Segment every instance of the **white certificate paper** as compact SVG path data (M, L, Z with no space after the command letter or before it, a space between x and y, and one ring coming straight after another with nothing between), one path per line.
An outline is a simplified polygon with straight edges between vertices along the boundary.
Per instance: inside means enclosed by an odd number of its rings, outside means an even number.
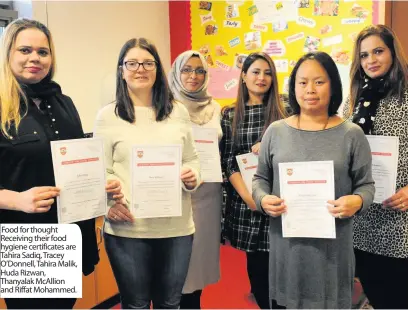
M181 175L182 151L181 145L133 145L132 150L132 164L131 168L132 176L132 191L131 212L135 218L147 218L174 217L182 215L182 204L181 199L182 191L180 175Z
M258 164L258 155L255 154L251 152L251 153L244 154L236 156L236 158L240 171L241 175L246 186L249 192L252 193L252 181L253 177L256 172Z
M375 203L381 203L386 199L395 194L396 188L397 169L398 163L399 139L398 137L390 136L383 136L367 135L371 150L372 156L372 172L376 190L374 200Z
M279 163L280 193L282 198L287 206L287 212L282 215L282 227L283 237L327 238L336 238L335 219L329 212L327 206L327 201L335 199L334 178L334 170L332 161L316 161L312 162L303 162Z
M57 199L58 205L58 223L71 223L98 217L106 214L107 210L106 177L104 158L103 140L99 138L92 138L90 139L79 139L55 141L51 141L51 145L54 173L56 184L61 190L60 195Z
M200 163L201 173L201 180L207 183L212 182L223 182L222 175L220 156L219 152L218 137L217 129L213 128L204 128L196 126L193 126L193 136L198 154Z

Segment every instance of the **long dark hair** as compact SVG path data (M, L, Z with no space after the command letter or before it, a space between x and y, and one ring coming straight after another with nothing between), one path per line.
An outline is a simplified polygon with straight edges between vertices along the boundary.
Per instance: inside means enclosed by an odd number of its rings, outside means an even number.
M358 102L358 98L361 88L364 84L365 74L361 64L360 54L361 42L368 37L373 35L380 37L386 46L390 49L393 61L387 75L387 83L390 87L390 92L386 95L391 96L395 95L402 98L405 90L408 86L408 69L406 56L399 40L393 30L386 26L382 25L371 25L363 29L357 36L354 47L353 60L351 65L350 76L351 83L350 90L350 107L349 114L353 114L354 106Z
M161 121L167 118L173 110L173 96L169 89L167 79L157 50L153 43L144 38L134 38L127 41L122 48L120 52L117 64L116 85L116 106L115 111L116 115L130 123L135 123L135 112L133 103L129 95L126 81L123 79L122 74L124 59L130 49L137 47L145 50L151 54L157 63L156 78L153 88L152 105L156 113L156 121Z
M260 52L257 53L251 53L245 60L242 66L242 70L240 75L237 100L234 105L234 116L232 124L232 134L234 143L239 143L237 132L237 127L244 121L245 105L249 98L249 94L248 89L243 80L243 73L246 74L249 68L256 60L261 59L267 62L270 68L272 76L272 82L271 86L263 98L263 104L266 108L264 114L264 127L262 131L262 136L272 122L284 118L286 114L285 110L280 100L278 88L278 81L276 73L276 68L272 59L266 53Z
M327 73L330 80L331 92L331 97L328 109L328 115L331 116L336 115L339 108L342 102L343 97L342 94L342 85L340 75L336 65L332 58L328 54L324 52L310 52L301 57L297 62L291 73L289 81L289 104L291 108L294 115L300 114L300 107L298 102L297 102L295 90L296 80L296 75L299 68L302 63L307 60L314 60L318 62L324 69Z

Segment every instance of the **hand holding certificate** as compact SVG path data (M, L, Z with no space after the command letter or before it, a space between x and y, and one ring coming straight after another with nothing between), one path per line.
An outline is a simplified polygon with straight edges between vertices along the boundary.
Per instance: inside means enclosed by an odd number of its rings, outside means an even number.
M58 200L58 223L71 223L101 216L106 214L107 208L107 199L105 187L105 172L103 143L101 139L94 138L92 139L80 139L56 141L51 142L54 172L56 184L61 190Z
M333 200L335 196L334 187L334 170L332 161L318 161L314 162L303 162L279 163L280 192L288 211L282 215L282 227L283 237L331 238L336 238L335 219L329 212L327 208L327 200Z
M191 190L195 188L197 184L197 179L195 174L191 168L187 167L183 167L181 170L181 180L185 186L186 189Z
M163 146L157 145L134 145L131 150L132 166L132 191L131 212L135 218L146 218L173 217L182 215L181 192L181 178L180 180L182 156L181 155L181 145L167 145Z
M329 207L328 206L329 211L334 217L342 219L348 218L352 216L358 211L360 210L363 204L363 201L360 195L346 195L341 197L336 200L330 200L328 201Z
M283 199L280 198L274 195L267 195L262 198L261 205L263 210L269 215L273 217L277 217L282 215L286 210L287 209L285 204L284 203Z
M131 213L124 203L120 201L115 201L114 205L110 207L108 213L106 217L111 221L114 222L126 222L133 223L134 219Z

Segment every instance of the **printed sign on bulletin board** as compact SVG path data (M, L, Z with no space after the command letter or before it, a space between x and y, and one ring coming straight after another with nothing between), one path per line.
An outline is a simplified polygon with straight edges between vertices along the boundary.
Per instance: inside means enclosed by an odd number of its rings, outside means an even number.
M349 71L355 38L360 30L373 22L373 12L376 8L372 1L344 0L299 0L267 1L263 0L245 1L191 1L192 48L203 54L209 66L210 85L209 90L215 99L232 99L236 97L239 80L239 75L243 62L249 53L262 51L266 53L274 60L278 73L279 91L284 93L287 88L288 78L296 62L304 53L312 51L324 51L331 55L338 66L343 82L343 88L347 92L349 85Z

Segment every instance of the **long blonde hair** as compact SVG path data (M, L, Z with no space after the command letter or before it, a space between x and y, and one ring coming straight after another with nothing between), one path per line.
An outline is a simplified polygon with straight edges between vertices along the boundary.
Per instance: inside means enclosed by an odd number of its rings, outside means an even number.
M22 31L26 29L37 29L44 33L48 40L51 56L51 63L50 70L47 76L52 79L56 68L54 51L55 51L51 34L47 27L41 23L37 21L26 19L17 19L9 24L3 32L0 43L0 118L1 132L5 137L10 138L10 130L12 125L17 130L22 118L25 115L21 115L20 104L22 100L25 105L29 103L19 83L11 70L10 61L11 52L14 47L17 35Z
M408 70L407 59L400 42L393 30L387 26L381 25L370 25L363 29L357 36L354 47L353 60L351 65L350 76L351 85L350 88L350 106L349 115L353 114L354 107L358 99L359 93L364 83L365 74L361 66L360 53L361 42L369 36L377 36L381 38L385 44L390 49L393 60L393 63L388 73L388 83L391 89L387 96L397 96L402 97L406 88L408 87Z

